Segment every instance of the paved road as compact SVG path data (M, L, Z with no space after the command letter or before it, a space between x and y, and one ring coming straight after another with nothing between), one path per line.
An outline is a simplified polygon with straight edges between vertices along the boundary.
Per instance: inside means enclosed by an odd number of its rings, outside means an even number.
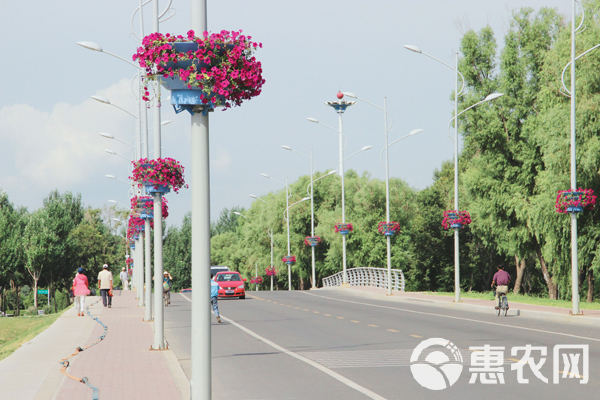
M249 292L246 300L220 300L219 305L225 320L220 326L213 318L212 332L213 348L213 399L222 399L460 399L505 398L553 399L579 397L596 399L600 390L600 328L534 320L511 316L502 317L451 310L447 308L370 298L342 290L321 290L306 292ZM411 374L411 354L420 343L429 338L443 338L455 344L463 358L462 372L456 383L446 389L434 391L421 386ZM189 378L190 375L190 294L172 296L172 305L165 311L165 335ZM473 351L486 345L503 348L505 353L495 353L503 373L504 384L482 384L480 374L471 385L475 359L485 359L485 351ZM530 384L519 383L514 368L525 352L510 353L515 346L538 345L548 351L544 365L539 364L542 357L540 351L532 351L533 360L522 369ZM450 371L454 366L452 353L439 346L433 346L423 351L418 361L433 361L437 371ZM589 345L589 372L583 371L583 350L564 349L565 356L554 357L553 351L557 345ZM438 372L430 372L426 365L425 384L449 385L449 378ZM544 383L532 373L531 364L540 365L540 376L547 378L549 383ZM553 383L553 361L558 361L558 383ZM578 371L565 365L565 357L571 365L578 361ZM499 380L498 375L490 376L489 370L486 379ZM446 366L438 363L449 360Z

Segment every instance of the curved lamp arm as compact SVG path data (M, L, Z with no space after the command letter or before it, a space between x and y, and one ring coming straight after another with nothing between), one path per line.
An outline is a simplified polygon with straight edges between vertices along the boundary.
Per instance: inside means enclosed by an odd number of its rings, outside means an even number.
M421 51L419 47L412 45L404 45L403 47L411 51L421 54L430 58L446 66L451 69L457 73L461 76L462 84L461 88L457 95L458 97L462 94L465 84L465 79L461 72L456 69L445 62L438 59L428 54Z

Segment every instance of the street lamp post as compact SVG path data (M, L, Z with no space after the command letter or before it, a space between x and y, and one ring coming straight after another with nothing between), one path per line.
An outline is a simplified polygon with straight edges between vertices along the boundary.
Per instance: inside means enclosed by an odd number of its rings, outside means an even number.
M271 267L273 267L273 233L271 228L269 226L268 230L268 234L270 238L271 259L270 266ZM263 202L268 205L269 205L269 203L262 199L250 193L249 197L250 197ZM270 276L271 283L271 287L270 290L273 291L273 275Z
M305 197L299 201L292 204L287 207L283 214L288 226L288 257L291 255L290 250L290 241L289 220L290 220L289 215L289 211L291 207L305 201L310 199L310 197ZM288 290L291 291L291 284L292 286L291 279L291 266L288 262L287 267L288 265Z
M309 159L311 163L311 174L310 183L307 189L307 194L308 194L311 200L311 236L315 237L314 212L314 189L313 191L314 182L326 176L336 173L336 171L331 171L327 174L322 176L316 180L314 180L314 168L313 153L312 148L310 152L310 157L292 149L291 147L287 146L280 146L286 150L291 151L304 157ZM317 289L315 259L315 246L311 246L312 282L311 289ZM308 188L310 188L310 192L308 193Z
M389 173L389 147L394 144L408 137L421 133L424 129L416 129L412 131L407 135L400 138L388 145L388 135L393 123L388 126L388 122L387 119L389 114L387 111L387 101L384 96L384 106L382 108L349 92L341 92L345 95L351 98L355 98L372 106L384 112L384 124L385 146L382 152L385 151L385 163L384 163L386 174L386 222L390 223L390 206ZM391 273L391 236L386 236L387 258L387 282L388 296L392 296Z
M599 44L585 51L576 57L575 38L577 33L581 33L585 27L584 23L585 15L585 9L580 5L582 13L582 17L580 23L576 27L576 6L577 0L572 0L572 7L571 42L571 60L564 68L562 74L562 89L565 95L570 96L570 184L572 192L577 190L576 169L576 73L575 69L577 60L600 46ZM579 303L579 283L577 231L577 212L570 212L571 224L571 250L572 268L571 272L572 286L572 314L576 315L580 314ZM564 80L565 72L569 66L571 66L570 89L567 88Z
M271 177L265 173L261 173L261 177L262 176L266 178L271 179L285 186L286 192L286 212L289 208L289 199L291 196L291 189L288 185L287 180L287 176L285 182L285 183L276 179ZM287 255L290 256L291 254L290 236L289 221L289 212L287 220L285 217L285 211L284 214L284 219L286 219L287 229ZM291 268L288 263L288 290L290 291L292 290L291 285Z
M339 137L339 171L341 178L341 185L342 223L345 223L345 192L344 177L345 173L344 168L344 161L343 128L342 114L345 112L346 108L355 104L357 102L341 100L344 96L340 91L337 95L339 101L329 102L325 102L325 104L335 109L338 114L339 121L338 130L331 127L320 122L314 118L306 118L311 122L317 123L337 132ZM347 273L346 240L346 235L342 235L343 247L343 285L348 285ZM360 151L367 150L373 146L365 146ZM349 158L356 153L354 153Z
M455 209L458 213L459 208L458 197L458 153L459 149L458 138L458 116L470 109L484 102L493 100L503 95L500 93L494 93L489 95L483 100L458 113L458 98L464 89L465 81L464 76L458 71L458 53L455 53L455 66L453 67L446 63L432 56L421 51L419 47L412 45L405 45L404 47L409 50L426 56L442 64L455 71L455 92L454 115L453 119L455 123L454 126L454 148L455 152L454 157L454 197ZM455 302L460 302L460 277L459 254L459 228L455 228L454 235L455 280ZM462 85L460 91L458 89L458 76L461 75Z

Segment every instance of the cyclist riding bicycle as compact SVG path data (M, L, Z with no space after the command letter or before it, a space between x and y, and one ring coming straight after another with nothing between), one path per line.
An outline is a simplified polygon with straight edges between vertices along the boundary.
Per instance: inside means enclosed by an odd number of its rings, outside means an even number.
M163 278L163 296L166 297L166 305L170 305L170 292L172 284L172 276L166 271L164 271Z
M508 294L508 284L510 283L511 277L504 269L504 265L502 264L497 266L498 271L494 275L491 286L492 288L497 285L495 293L495 305L496 303L495 309L498 310L500 305L500 297L501 293Z

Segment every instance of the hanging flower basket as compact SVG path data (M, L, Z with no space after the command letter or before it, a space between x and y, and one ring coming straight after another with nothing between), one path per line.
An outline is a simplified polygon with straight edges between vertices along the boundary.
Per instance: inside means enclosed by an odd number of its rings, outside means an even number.
M444 211L444 217L442 223L444 229L454 228L458 229L459 228L463 228L471 223L471 218L468 212L466 211L446 210L448 211Z
M128 266L133 264L133 259L131 258L127 258L126 261L126 265Z
M267 267L265 271L267 276L272 276L276 275L276 271L275 267L270 266L272 267Z
M251 283L254 284L262 284L263 282L263 280L261 276L256 276L258 277L252 277L251 279Z
M145 221L138 216L134 214L135 215L131 215L128 221L127 237L132 238L136 241L139 236L139 232L145 230Z
M353 227L351 223L345 223L341 224L336 224L335 227L335 232L344 235L348 235L350 231L351 232L353 231Z
M386 236L392 236L397 233L400 232L400 226L398 222L387 222L383 221L378 224L378 229L380 233Z
M128 274L131 276L133 274L133 270L132 269L128 269Z
M153 197L149 196L143 196L139 197L135 196L131 200L131 205L132 209L135 213L139 214L141 219L154 219L154 201ZM163 220L167 218L169 214L168 211L168 202L166 198L162 196L162 208L162 218Z
M177 161L171 158L163 158L151 160L145 158L133 162L133 170L130 179L142 183L146 188L146 193L168 193L171 187L176 194L182 188L188 187L184 180L184 167Z
M559 191L556 200L556 211L560 213L579 213L585 210L592 210L596 202L596 197L592 189L584 189L580 188L576 190L567 190Z
M313 247L317 246L320 243L321 239L319 236L307 236L304 241L305 245Z
M291 265L295 263L296 261L296 257L293 255L289 256L284 256L282 259L283 262L289 265Z
M252 37L243 35L238 31L224 31L210 34L206 32L200 37L195 36L195 31L189 30L187 36L153 33L145 37L133 58L145 71L148 80L160 80L161 84L171 91L171 101L177 113L187 109L192 115L194 106L204 106L203 114L217 106L228 108L241 105L244 100L248 100L260 94L265 81L262 77L262 65L252 54L263 44L250 41ZM149 92L145 86L144 100L149 101Z

